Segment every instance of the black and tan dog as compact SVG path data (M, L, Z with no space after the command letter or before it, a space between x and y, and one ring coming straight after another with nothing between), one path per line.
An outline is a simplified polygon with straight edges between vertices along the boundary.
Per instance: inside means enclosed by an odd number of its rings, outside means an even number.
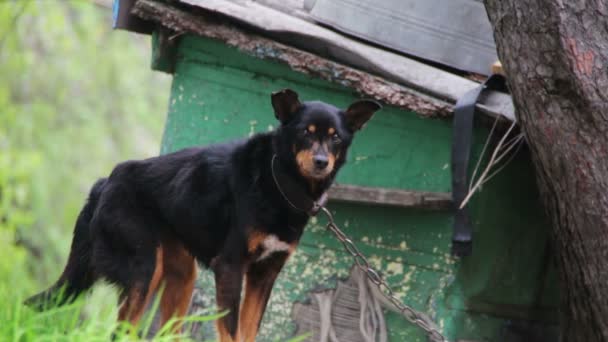
M128 161L117 165L108 178L101 179L93 186L88 199L77 220L70 254L66 267L56 284L25 302L40 309L51 301L60 304L73 300L77 295L90 288L96 280L102 278L118 286L122 292L119 319L136 324L142 315L153 293L164 283L164 291L160 300L161 324L173 317L186 315L196 276L196 260L212 269L215 275L218 309L230 311L217 324L220 341L254 341L274 282L284 263L296 247L313 208L324 196L345 160L354 133L361 128L380 107L376 102L365 100L357 101L344 111L323 102L300 102L295 91L286 89L272 94L271 99L275 114L281 124L275 131L256 135L246 140L198 148L185 149L174 153L139 161ZM241 305L243 278L245 282L244 300Z

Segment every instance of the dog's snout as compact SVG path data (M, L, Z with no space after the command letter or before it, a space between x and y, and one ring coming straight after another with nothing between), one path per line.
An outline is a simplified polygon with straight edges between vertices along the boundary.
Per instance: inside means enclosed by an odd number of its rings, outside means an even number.
M328 165L328 157L325 155L317 155L313 157L314 161L314 164L317 169L321 170L325 169Z

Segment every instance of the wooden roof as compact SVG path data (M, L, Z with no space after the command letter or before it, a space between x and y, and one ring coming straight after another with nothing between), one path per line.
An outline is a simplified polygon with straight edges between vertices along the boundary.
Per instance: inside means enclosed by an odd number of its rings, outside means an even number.
M191 33L220 40L256 57L275 60L287 64L294 69L354 88L364 95L373 97L386 103L415 111L423 115L436 116L450 115L453 104L468 91L480 85L476 82L456 74L334 31L316 23L304 9L306 0L260 0L256 1L242 0L235 1L223 0L176 0L169 3L156 0L117 0L118 7L124 11L127 7L129 16L157 23L180 34ZM510 95L497 92L488 92L477 106L481 112L492 117L498 116L515 121L513 104ZM122 20L120 28L141 31Z

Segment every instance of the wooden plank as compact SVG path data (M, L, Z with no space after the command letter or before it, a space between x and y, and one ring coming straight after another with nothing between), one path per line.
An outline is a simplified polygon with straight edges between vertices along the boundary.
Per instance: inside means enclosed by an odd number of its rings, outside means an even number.
M362 204L382 205L409 208L448 209L452 207L451 193L431 192L411 191L396 189L358 186L354 185L334 185L329 192L329 199L331 200Z

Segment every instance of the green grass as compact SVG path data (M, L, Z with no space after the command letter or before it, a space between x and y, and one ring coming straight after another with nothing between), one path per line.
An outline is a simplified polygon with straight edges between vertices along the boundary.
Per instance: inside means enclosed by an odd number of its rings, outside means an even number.
M140 336L148 336L152 322L152 315L146 315L138 327L133 328L128 323L117 323L116 318L116 306L111 303L115 298L110 287L104 286L96 289L94 294L87 299L87 303L83 300L78 300L74 303L40 312L35 311L21 304L24 298L20 296L8 298L4 295L0 295L0 301L5 304L0 308L0 341L9 342L41 342L45 341L62 342L79 342L83 341L92 342L101 341L106 342L112 339L119 342L144 340ZM152 337L145 340L157 342L168 341L193 341L187 334L176 335L170 331L172 324L178 321L173 318ZM189 316L181 319L186 332L189 324L197 322L206 322L218 319L226 313L198 316ZM305 340L309 334L292 338L287 342L299 342Z
M145 316L138 327L131 329L124 323L120 324L116 321L117 313L117 297L115 289L107 285L99 285L89 294L70 304L40 312L31 309L23 304L23 299L43 289L34 289L35 283L28 274L25 260L26 254L18 250L13 250L12 260L15 262L10 269L0 267L0 286L0 341L7 342L71 341L78 342L110 341L113 333L116 341L131 341L138 340L137 331L143 336L147 335L152 323L151 315ZM152 341L172 341L179 337L181 341L189 341L188 336L171 334L169 329L176 320L172 320L159 331ZM198 317L193 316L182 319L185 325L194 322L202 322L217 319L222 314L211 314ZM157 300L153 305L153 311L158 305ZM5 253L0 252L0 257Z
M0 1L0 124L0 341L108 341L113 331L119 330L116 321L116 293L108 286L97 287L86 300L42 313L34 312L21 304L23 299L41 290L57 278L63 267L69 248L74 222L91 185L96 178L107 174L113 165L122 160L157 155L171 77L149 71L150 50L148 38L121 31L111 31L111 10L97 6L92 1L67 1ZM119 339L132 340L133 336L122 334Z
M153 320L152 315L145 315L138 326L133 328L126 323L120 323L116 322L118 297L115 288L105 284L96 285L91 293L83 296L73 303L39 312L31 309L23 304L24 299L44 289L35 288L35 284L28 274L25 261L26 254L14 249L13 262L11 269L4 269L4 273L0 273L0 342L42 342L47 341L67 342L71 341L78 342L85 341L90 342L101 341L108 342L113 337L115 341L133 341L144 340L138 336L148 336ZM193 341L186 333L178 335L171 333L170 329L177 319L172 319L152 337L145 340L157 342L178 340L182 341ZM188 331L190 323L214 321L227 313L215 313L211 312L200 316L190 316L180 319L184 326L184 331ZM309 336L303 335L292 338L287 342L301 342ZM152 305L151 312L155 311L158 306L158 299ZM2 258L3 250L0 250L0 260L7 260ZM3 270L1 266L6 264L0 262L0 272Z

